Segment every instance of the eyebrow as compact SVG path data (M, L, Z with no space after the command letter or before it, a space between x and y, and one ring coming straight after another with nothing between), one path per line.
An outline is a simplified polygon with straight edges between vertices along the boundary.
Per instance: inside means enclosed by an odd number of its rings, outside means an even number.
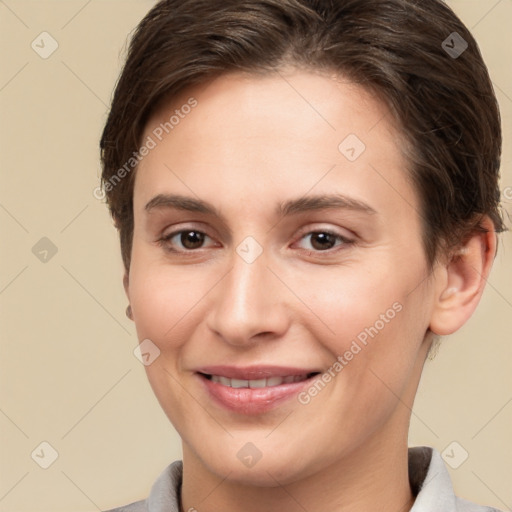
M214 206L207 202L202 200L180 195L172 194L159 194L154 197L145 205L145 209L148 213L155 209L165 209L170 208L189 211L215 215L220 216L219 213Z
M370 215L377 214L376 210L362 201L340 194L324 194L326 195L305 196L300 198L287 201L278 205L277 213L282 216L287 216L292 214L324 209L343 209L357 211Z
M292 199L278 204L276 210L276 215L281 217L312 211L327 209L342 209L355 211L371 215L377 214L376 210L364 202L341 194L321 194L323 195L306 196L296 199ZM146 204L145 209L148 213L156 209L176 209L212 215L223 218L219 211L211 204L203 200L175 194L159 194L154 197Z

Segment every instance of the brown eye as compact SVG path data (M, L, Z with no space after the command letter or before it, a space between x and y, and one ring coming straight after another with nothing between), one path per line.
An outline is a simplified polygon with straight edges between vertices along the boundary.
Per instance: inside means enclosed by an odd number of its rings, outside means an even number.
M192 229L181 229L183 230L176 231L162 237L159 243L164 246L166 250L173 252L187 252L202 248L204 247L207 240L211 240L211 238L203 232Z
M312 247L317 250L325 250L330 249L335 246L337 236L329 233L321 232L315 232L311 234L310 242Z
M201 247L204 242L205 234L197 231L182 231L180 234L180 241L184 248L189 249L195 249Z
M353 244L353 241L339 234L328 231L312 231L303 236L300 241L302 248L309 252L324 252L332 249L339 248Z

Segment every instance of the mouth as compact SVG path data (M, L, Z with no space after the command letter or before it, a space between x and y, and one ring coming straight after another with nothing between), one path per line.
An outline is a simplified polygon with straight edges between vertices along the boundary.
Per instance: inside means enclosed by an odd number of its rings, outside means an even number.
M195 372L209 398L222 408L239 414L250 415L262 414L271 410L297 395L305 386L309 385L322 372L315 370L265 366L244 368L221 366L202 368Z
M273 376L272 377L256 379L247 379L231 378L221 375L206 374L199 372L203 377L211 381L231 388L238 389L244 388L257 389L279 386L283 384L287 384L305 381L319 374L321 372L315 372L299 375Z

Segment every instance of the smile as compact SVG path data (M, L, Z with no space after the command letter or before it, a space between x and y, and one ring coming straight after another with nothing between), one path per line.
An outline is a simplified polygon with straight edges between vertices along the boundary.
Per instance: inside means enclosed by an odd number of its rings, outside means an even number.
M279 386L283 384L287 384L304 381L311 377L314 374L304 374L302 375L291 375L282 377L278 376L259 379L249 379L251 380L230 378L218 375L206 375L204 376L213 382L229 387L238 389L239 388L249 388L254 389Z
M295 402L290 400L310 384L312 380L321 373L312 369L290 368L271 366L236 367L226 366L213 366L196 370L196 375L199 379L207 397L223 409L237 414L248 415L256 415L268 412L287 401Z

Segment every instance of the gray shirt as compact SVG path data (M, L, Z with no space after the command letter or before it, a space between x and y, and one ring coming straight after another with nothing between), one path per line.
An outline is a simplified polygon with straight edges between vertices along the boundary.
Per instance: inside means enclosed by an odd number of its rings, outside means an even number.
M415 503L409 512L501 512L496 509L475 504L462 499L455 496L449 473L439 452L429 447L415 447L409 449L409 479L412 492L415 497ZM179 503L182 478L182 461L176 461L168 466L154 483L148 498L107 512L181 512Z

